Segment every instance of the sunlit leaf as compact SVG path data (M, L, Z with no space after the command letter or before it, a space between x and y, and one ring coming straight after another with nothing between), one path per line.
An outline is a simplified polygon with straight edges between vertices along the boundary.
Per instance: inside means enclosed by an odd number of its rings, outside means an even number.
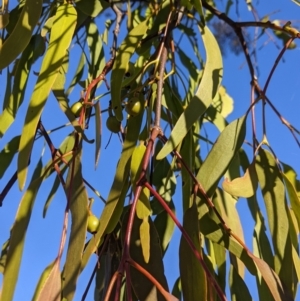
M220 179L226 170L235 154L239 149L244 141L245 134L246 130L245 126L246 115L230 123L219 136L213 147L204 161L197 175L197 178L205 190L209 195L212 195Z
M27 0L18 19L18 21L12 32L4 42L1 46L0 51L0 71L6 67L14 61L18 56L26 47L30 41L33 31L39 20L42 10L42 5L43 1L39 0Z
M185 110L178 120L172 131L169 139L163 148L157 156L157 159L161 159L168 155L182 140L192 126L200 116L204 113L211 103L217 92L217 90L221 82L223 70L222 59L221 53L217 41L207 26L201 32L206 52L206 56L207 58L204 73L197 91Z
M1 161L0 168L0 177L1 179L9 167L12 161L14 156L17 154L18 150L19 143L20 139L20 136L15 136L7 143L1 151L0 154L0 163Z
M67 48L68 48L71 42L76 23L76 11L72 4L63 4L58 7L56 14L56 19L52 28L48 48L43 60L40 73L35 86L27 112L23 130L20 141L18 161L18 177L19 187L22 191L24 187L27 173L27 166L31 151L36 130L42 111L50 92L50 90L56 78L59 69L65 56ZM35 15L36 11L32 14Z
M148 221L148 217L145 217L142 221L142 225L141 223L139 231L140 233L140 237L141 245L144 261L147 263L149 263L150 255L150 226Z
M60 263L60 259L59 261L57 257L48 267L46 267L41 276L38 283L32 300L35 301L40 301L47 300L60 301L61 299L61 281L59 265Z
M243 176L235 179L231 181L229 181L225 179L222 184L223 189L228 193L234 196L247 198L253 196L255 193L257 188L258 182L258 181L254 165L250 165Z

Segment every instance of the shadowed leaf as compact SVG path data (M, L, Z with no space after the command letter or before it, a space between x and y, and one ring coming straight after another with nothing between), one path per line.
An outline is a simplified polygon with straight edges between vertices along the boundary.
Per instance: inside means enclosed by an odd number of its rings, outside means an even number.
M170 137L165 145L157 156L158 160L162 159L168 155L182 140L192 126L208 108L216 94L219 86L221 82L223 70L221 53L217 42L208 27L204 27L201 33L206 51L206 56L207 58L203 76L197 91L185 110L179 118L171 133Z
M183 299L186 300L206 300L207 290L207 278L205 273L203 269L198 260L191 249L183 236L181 236L179 252L181 285L182 289ZM183 222L183 226L185 230L192 240L197 250L201 253L202 251L200 241L200 234L198 222L198 215L197 208L194 204L188 209L186 210L184 215Z
M39 0L26 0L21 13L19 17L18 16L18 21L14 28L12 32L0 47L0 71L6 67L14 61L18 56L26 47L30 41L33 31L39 20L42 11L42 7L43 1Z
M36 130L43 109L59 70L63 62L67 49L71 42L76 23L76 11L72 4L63 4L58 7L55 20L51 32L49 45L43 60L40 73L36 83L26 115L24 126L20 141L18 161L18 177L19 187L22 191L24 187L27 174L27 164L29 159Z

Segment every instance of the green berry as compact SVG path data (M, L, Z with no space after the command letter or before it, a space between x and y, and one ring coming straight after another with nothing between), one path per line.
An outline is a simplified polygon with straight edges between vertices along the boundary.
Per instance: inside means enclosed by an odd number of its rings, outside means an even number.
M126 106L126 110L128 114L132 116L136 116L140 114L142 110L142 104L139 98L135 97L131 99L130 99L127 104Z
M99 219L94 215L90 215L88 216L87 231L92 234L96 233L99 225Z
M109 131L113 132L114 133L118 133L120 130L120 125L121 125L120 121L117 120L115 116L109 116L107 120L106 121L106 125Z

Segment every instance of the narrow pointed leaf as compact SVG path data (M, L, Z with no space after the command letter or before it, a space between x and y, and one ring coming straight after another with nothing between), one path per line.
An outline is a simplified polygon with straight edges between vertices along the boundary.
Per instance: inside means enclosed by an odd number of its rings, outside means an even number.
M203 40L207 58L203 76L201 82L197 91L186 109L179 118L171 133L170 138L157 156L157 159L162 159L168 155L182 140L192 126L208 108L217 92L222 79L223 67L221 53L217 41L207 26L206 25L201 33Z
M71 42L77 20L76 11L73 4L62 4L57 8L56 17L51 32L49 45L43 60L40 73L36 83L26 115L24 126L20 142L18 162L18 177L19 187L22 191L24 187L27 173L27 165L30 155L38 123L45 104L60 67L61 66L67 50Z
M4 174L9 167L12 161L14 156L16 155L18 151L18 147L20 139L20 136L15 136L7 143L1 151L0 154L0 163L1 161L0 168L0 178L2 178Z
M273 243L274 251L274 270L280 277L286 286L292 291L293 281L292 273L286 269L286 266L292 265L292 255L291 242L289 234L289 222L287 214L287 207L285 195L285 190L281 175L275 159L271 153L260 148L259 154L256 158L256 169L260 187L262 191L267 213L269 227Z
M43 272L40 278L33 298L32 301L45 301L43 300L60 301L61 299L61 282L60 271L59 266L60 262L57 257L57 259L48 266Z
M38 22L42 11L43 0L26 0L21 13L18 19L18 21L12 32L9 36L0 47L0 71L6 67L14 61L18 56L26 47L29 43L34 29Z
M207 278L205 273L203 269L198 260L191 249L183 236L182 236L180 241L179 256L181 284L183 297L184 300L206 300L207 290ZM183 226L185 230L192 240L195 246L200 253L202 252L200 241L200 234L198 220L198 214L196 205L193 206L186 210L184 215L183 222Z
M219 180L223 176L231 161L234 156L239 150L244 141L246 130L245 120L246 120L245 114L244 116L235 120L228 125L220 135L202 165L197 175L197 178L205 190L211 196L215 190Z
M86 232L88 213L87 207L88 205L88 197L86 189L83 182L81 168L81 149L75 157L70 165L66 182L66 186L65 190L70 206L71 217L72 219L71 229L65 265L62 274L62 296L68 300L72 300L75 292L77 279L81 270L81 263L86 237Z
M143 220L139 230L140 230L140 240L141 242L142 252L145 263L148 263L150 258L150 226L148 221L148 217L145 217Z
M128 187L128 180L130 169L130 160L136 145L138 138L143 116L141 115L128 119L128 128L126 137L123 146L122 152L116 171L112 186L105 206L100 217L100 225L97 232L89 242L86 247L83 255L82 268L83 269L87 263L91 255L95 252L96 248L106 233L110 233L116 226L121 216L124 202Z
M234 196L246 198L250 197L254 195L256 191L258 183L258 181L254 165L250 165L243 176L235 179L229 182L226 178L222 184L223 189L228 193Z
M35 170L30 184L23 197L21 201L16 215L15 222L11 231L11 235L10 239L3 279L1 301L9 301L13 300L14 292L18 278L19 270L20 268L27 230L30 220L33 207L37 193L43 180L43 177L41 177L42 171L42 164L40 160Z
M135 217L131 237L130 252L132 259L135 261L150 273L162 286L168 292L168 286L166 278L164 274L164 268L162 259L162 255L159 242L158 236L154 225L151 219L148 219L150 231L150 255L148 264L145 262L140 241L140 237L139 228L143 221ZM135 293L138 299L142 301L164 301L166 300L150 280L139 271L138 271L133 267L131 267L130 272L131 278L131 282ZM126 214L123 220L122 231L123 236L124 236L126 229L128 218L128 214ZM177 300L172 298L171 294L169 300Z
M95 170L97 167L99 162L101 146L102 130L102 122L100 106L100 101L99 101L94 105L95 111Z
M131 57L135 51L140 41L145 34L148 28L148 19L145 20L131 30L120 46L114 64L112 71L111 78L111 95L112 107L116 116L116 118L121 122L123 118L121 100L121 86L120 84L123 80L125 74L125 70L129 61Z

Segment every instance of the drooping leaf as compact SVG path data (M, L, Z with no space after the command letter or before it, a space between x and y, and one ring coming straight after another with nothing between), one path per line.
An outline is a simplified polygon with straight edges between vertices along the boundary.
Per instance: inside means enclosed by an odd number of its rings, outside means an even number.
M20 136L15 136L7 143L1 151L0 154L0 163L1 161L0 168L0 178L2 178L4 174L9 167L13 159L13 158L18 151L18 147L20 139Z
M9 245L3 278L1 301L9 301L13 300L14 291L18 278L19 271L21 263L25 240L26 235L31 216L32 211L36 196L41 184L43 180L42 173L42 164L41 160L40 160L35 170L28 188L22 198L16 215L15 222L12 229L10 238Z
M293 301L290 295L284 288L281 281L276 273L270 267L266 262L259 258L255 256L249 251L246 250L238 243L236 241L221 230L217 220L213 220L207 212L200 220L200 228L202 233L209 239L223 247L227 249L244 263L250 273L257 276L259 272L267 284L270 292L273 296L274 300L278 301L282 300L289 301Z
M89 74L89 80L92 80L91 81L98 76L103 69L105 65L105 58L103 49L102 45L102 41L98 31L97 25L93 22L90 22L87 28L87 41L89 48L90 55Z
M121 100L121 87L120 83L124 80L123 79L127 65L130 59L138 45L138 44L145 34L148 28L148 20L145 20L131 30L120 46L116 57L112 71L111 78L111 95L112 107L116 116L116 118L121 122L123 118Z
M9 92L7 104L4 100L3 105L3 111L0 116L0 122L1 126L0 131L0 137L2 137L13 122L15 118L19 108L23 102L24 97L29 77L30 70L32 65L36 59L40 56L43 51L44 45L43 46L44 41L42 39L40 35L33 35L30 42L22 53L21 57L16 64L14 73L13 82L13 88L10 94ZM42 50L39 49L42 48Z
M230 194L234 196L247 198L253 196L255 193L257 188L258 182L257 176L256 174L255 167L252 163L242 177L237 178L233 179L235 180L229 181L226 179L223 181L222 186L225 191Z
M278 167L275 159L267 150L260 149L259 154L256 158L256 170L260 187L262 191L267 213L269 227L273 243L274 251L274 269L289 291L291 295L295 284L292 273L286 269L286 266L292 266L292 253L291 242L289 234L289 223L287 213L288 208L286 202L284 184Z
M41 276L37 285L32 301L40 301L47 300L60 301L61 299L61 282L60 271L59 267L60 261L57 257L51 264L46 267Z
M95 111L95 170L97 167L99 162L102 136L102 122L100 106L100 101L99 101L94 105Z
M101 12L110 6L109 3L103 0L76 0L75 2L77 7L88 16L94 17L98 16Z
M300 184L298 178L297 180L297 175L293 169L289 166L286 164L282 164L284 168L284 173L282 173L282 176L285 183L291 205L297 219L298 225L299 228L300 226Z
M230 163L235 154L238 152L244 140L246 130L245 125L246 116L242 116L229 124L220 135L209 153L203 163L197 175L198 180L208 194L208 195L212 195L215 190L219 180L223 175Z
M142 224L141 224L139 229L140 239L143 257L145 262L148 263L149 263L150 255L150 226L148 221L148 217L146 217L142 220Z
M40 73L36 83L26 115L24 126L20 141L18 161L18 177L19 187L22 191L24 187L27 174L27 165L32 148L34 138L39 120L52 86L55 80L68 48L71 42L76 23L76 10L72 4L63 4L58 7L55 20L51 32L49 45L43 60ZM36 15L35 11L31 14Z
M157 230L160 239L161 249L164 255L172 238L174 231L175 227L175 223L174 222L168 213L164 210L162 212L157 215L154 221L154 224ZM175 215L175 207L173 201L171 200L169 204L170 209L172 210Z
M0 257L0 273L4 273L5 266L6 264L7 254L9 246L9 239L5 241L2 246Z
M217 41L207 26L205 26L201 32L206 52L206 56L207 58L203 76L197 92L187 107L178 120L172 131L169 139L163 148L157 156L157 159L161 159L168 155L182 140L192 126L208 108L216 94L222 78L222 70L223 70L221 53Z
M100 217L100 225L97 232L88 243L83 254L82 268L84 268L90 257L95 251L97 246L105 234L113 231L121 216L124 202L128 187L128 180L130 169L130 160L136 145L138 138L142 121L142 114L133 118L128 118L127 133L123 146L122 153L117 167L116 172L105 207L104 208Z
M251 295L247 286L244 281L240 276L239 274L231 264L229 272L229 281L231 296L231 300L233 301L237 301L241 300L246 301L252 301Z
M145 262L140 241L140 235L139 231L142 221L136 217L134 220L131 236L130 252L132 259L145 269L161 284L164 289L168 291L168 285L164 274L164 270L161 251L157 233L154 225L150 217L148 220L149 224L150 244L150 255L148 264ZM138 299L142 301L165 301L165 299L150 280L139 271L138 271L133 267L130 268L131 281L134 291ZM128 214L126 214L123 220L122 231L124 237L126 229L128 218Z
M81 261L85 243L88 213L87 207L88 205L88 195L82 179L81 164L81 146L79 146L79 150L73 159L70 165L66 182L65 192L68 199L72 219L70 236L64 269L62 273L62 296L68 300L72 300L75 292L77 279L81 270Z
M39 20L42 10L42 5L43 1L39 0L26 0L25 4L19 17L17 23L14 28L12 32L0 47L0 71L6 67L13 62L26 47L30 41L33 31Z
M183 236L181 236L179 254L180 273L182 292L184 300L206 300L207 290L207 277L201 265ZM200 240L200 234L198 222L198 214L196 205L194 204L189 208L185 211L183 221L183 226L185 230L190 237L199 253L202 252Z

